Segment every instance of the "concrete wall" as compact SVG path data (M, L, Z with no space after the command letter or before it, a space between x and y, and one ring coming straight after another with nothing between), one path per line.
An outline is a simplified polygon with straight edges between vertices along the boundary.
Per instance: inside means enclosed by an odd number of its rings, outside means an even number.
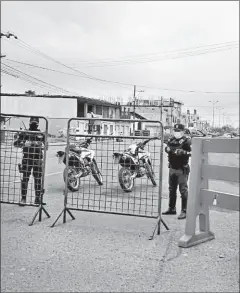
M8 114L43 116L48 119L49 125L49 134L58 134L59 130L63 129L67 129L67 122L69 118L77 117L77 99L47 98L43 97L19 96L1 96L1 113ZM12 118L6 125L7 129L19 129L21 126L24 130L24 123L28 129L29 125L29 118L18 118L20 119ZM45 128L45 122L40 120L40 127L43 131Z
M40 115L45 117L56 118L71 118L77 116L77 99L46 98L40 97L16 96L1 96L1 113L25 115Z

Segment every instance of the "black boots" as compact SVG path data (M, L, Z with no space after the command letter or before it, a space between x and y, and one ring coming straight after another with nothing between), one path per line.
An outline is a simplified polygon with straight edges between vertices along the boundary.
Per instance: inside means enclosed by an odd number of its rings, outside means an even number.
M34 204L40 205L41 203L41 192L40 191L36 191L35 194L35 199Z
M179 220L187 218L186 217L186 211L183 211L183 209L178 217Z
M181 201L182 199L182 207L180 215L178 217L179 220L187 218L186 217L187 202L187 196L182 196Z
M19 201L19 206L25 206L26 204L26 196L22 196L20 203Z
M167 210L161 214L165 215L176 215L176 208L173 208L169 207L168 210Z
M169 200L169 206L168 210L162 213L164 215L176 215L176 196L174 196L170 195Z
M41 196L40 195L36 195L35 198L34 204L39 205L41 204ZM26 196L22 196L20 203L19 201L19 206L25 206L26 204Z
M183 197L181 198L182 202L181 212L180 215L178 217L179 220L187 218L186 217L187 200L187 197ZM161 214L166 215L176 215L176 210L175 205L173 208L173 199L172 201L170 197L169 203L169 207L166 211Z
M40 196L36 196L35 199L34 204L40 205L41 203L41 197Z

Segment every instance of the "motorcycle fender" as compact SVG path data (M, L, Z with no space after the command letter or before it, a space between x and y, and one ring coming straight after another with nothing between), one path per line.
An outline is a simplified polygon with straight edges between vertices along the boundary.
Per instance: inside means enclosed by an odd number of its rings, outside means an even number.
M141 157L141 160L144 162L148 162L149 158L147 155L145 155Z

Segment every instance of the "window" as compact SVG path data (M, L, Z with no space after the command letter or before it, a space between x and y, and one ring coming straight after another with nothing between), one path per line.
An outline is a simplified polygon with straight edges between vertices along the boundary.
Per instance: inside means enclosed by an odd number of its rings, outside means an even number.
M110 125L110 134L113 134L113 125Z
M104 135L107 135L108 126L104 124Z
M109 118L109 107L103 107L103 118Z
M98 115L102 115L102 106L96 106L96 114Z
M110 118L114 118L114 109L110 108Z

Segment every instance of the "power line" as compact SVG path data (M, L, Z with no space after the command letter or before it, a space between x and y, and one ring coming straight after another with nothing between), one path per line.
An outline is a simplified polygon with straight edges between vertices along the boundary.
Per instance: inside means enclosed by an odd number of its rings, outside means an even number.
M226 45L232 45L240 43L237 41L227 41L229 42L217 43L208 45L204 45L185 48L172 50L165 51L161 52L144 54L133 55L121 57L117 57L119 58L117 60L113 58L106 58L96 59L96 61L77 61L71 64L81 63L84 64L97 64L104 63L109 61L112 62L122 61L126 61L128 60L123 60L126 58L130 58L132 59L142 57L148 57L155 56L160 54L160 55L172 53L176 53L185 51L190 50L201 48L205 48ZM122 60L118 60L120 59L124 59Z
M6 61L8 61L24 65L36 68L43 69L41 70L46 70L63 74L73 76L79 77L79 75L70 73L57 70L45 67L32 64L27 63L14 60L10 59L6 59ZM188 92L208 93L212 93L227 94L237 94L240 92L202 92L189 90ZM162 91L162 88L151 87L151 86L138 85L138 87L143 87L153 89L161 89ZM186 90L167 89L165 89L163 90L167 90L178 91L186 92ZM132 88L132 84L120 83L121 85L125 85L130 87L131 86ZM87 78L88 77L80 76L83 78Z
M38 86L40 88L46 89L50 92L57 93L55 92L60 93L62 93L62 91L55 90L51 90L53 89L49 87L33 80L23 75L16 75L9 70L5 70L1 69L1 73L2 72L8 75L12 76L16 78L18 78L24 81L26 81L31 84L35 86Z
M74 68L64 64L52 58L24 42L25 41L19 40L23 46L26 46L24 48L29 50L39 55L39 54L43 57L54 62L63 66L80 74L80 76L91 79L97 81L114 84L117 85L134 86L134 84L124 83L116 81L112 81L104 79L97 78L80 71ZM187 90L178 89L162 88L136 84L136 86L144 88L155 89L166 91L184 92L193 93L212 94L237 94L240 92L227 92L207 91Z
M27 63L14 60L10 59L6 59L6 61L8 61L23 65L31 67L49 71L63 74L71 76L74 76L84 78L89 78L84 76L79 76L79 74L75 74L62 71L57 70L50 68L45 67L32 64ZM125 88L129 88L129 86L119 85L121 87Z
M25 77L25 81L27 77L27 81L31 80L38 83L39 84L40 82L41 86L43 84L48 86L49 87L50 85L50 88L54 88L56 90L63 92L72 94L71 92L60 87L56 86L44 81L32 76L25 73L16 69L15 68L3 63L1 64L6 67L22 77Z
M131 65L147 63L156 62L164 60L170 60L183 58L190 57L198 56L207 54L212 53L220 52L233 49L237 49L239 45L235 44L237 45L230 45L223 47L218 47L210 49L200 51L192 52L187 52L179 54L179 53L168 56L161 56L153 58L147 58L139 60L135 60L115 61L103 62L103 64L94 64L86 65L82 65L87 68L100 67L118 66Z

